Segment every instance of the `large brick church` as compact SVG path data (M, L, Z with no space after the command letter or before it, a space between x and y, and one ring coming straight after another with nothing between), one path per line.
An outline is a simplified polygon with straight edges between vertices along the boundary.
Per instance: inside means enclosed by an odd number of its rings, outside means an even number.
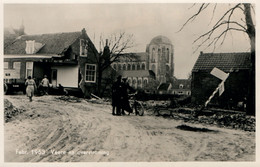
M155 82L159 84L164 83L168 83L172 81L174 74L174 49L171 41L167 37L159 35L159 36L154 37L146 47L146 52L132 53L127 54L133 54L136 58L129 58L132 56L121 56L120 61L113 63L112 66L115 70L119 72L123 77L127 77L130 85L135 88L143 88L147 87L150 83Z

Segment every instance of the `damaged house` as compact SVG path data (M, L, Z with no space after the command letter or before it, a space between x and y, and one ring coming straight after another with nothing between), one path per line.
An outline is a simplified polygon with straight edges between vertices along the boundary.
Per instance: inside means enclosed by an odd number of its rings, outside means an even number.
M192 70L191 93L192 98L192 102L196 104L204 104L221 82L220 79L210 74L213 68L215 67L221 70L226 73L230 73L224 84L224 92L221 96L217 93L211 101L211 104L226 108L231 106L236 107L238 103L242 101L247 97L248 91L250 63L250 53L205 53L201 52Z
M96 59L93 52L97 52L93 44L84 29L78 32L55 33L51 34L29 35L21 35L12 42L5 46L4 51L4 80L9 89L24 89L24 83L27 77L30 76L35 79L38 85L44 75L47 75L53 88L57 87L61 85L66 88L81 88L84 94L86 94L95 87L97 79L97 66Z

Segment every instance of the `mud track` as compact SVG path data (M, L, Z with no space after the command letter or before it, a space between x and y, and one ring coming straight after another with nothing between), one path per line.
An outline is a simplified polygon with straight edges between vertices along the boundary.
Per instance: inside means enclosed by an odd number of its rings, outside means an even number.
M255 133L236 130L225 129L198 124L189 124L179 121L152 116L147 114L142 117L133 115L127 116L111 116L111 105L103 104L94 104L83 100L79 103L71 103L56 99L55 96L51 96L35 97L33 102L29 103L27 97L18 95L16 96L4 96L15 106L26 111L18 115L11 121L5 124L4 130L5 146L5 161L8 162L109 162L127 162L146 161L150 162L165 161L255 161ZM190 131L182 129L175 128L184 124L191 127L209 129L209 131L203 132Z

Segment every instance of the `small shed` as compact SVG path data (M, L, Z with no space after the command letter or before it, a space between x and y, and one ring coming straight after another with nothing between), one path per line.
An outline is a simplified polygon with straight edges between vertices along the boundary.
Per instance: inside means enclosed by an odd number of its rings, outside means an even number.
M212 100L212 103L220 106L221 107L226 107L230 105L230 103L235 106L238 102L242 101L246 97L248 92L249 70L251 66L250 63L250 52L232 53L205 53L201 52L192 70L191 93L192 98L192 102L196 104L204 104L206 101L217 87L221 80L210 74L211 70L215 67L225 72L230 74L226 81L224 85L225 89L224 93L220 96L217 93Z

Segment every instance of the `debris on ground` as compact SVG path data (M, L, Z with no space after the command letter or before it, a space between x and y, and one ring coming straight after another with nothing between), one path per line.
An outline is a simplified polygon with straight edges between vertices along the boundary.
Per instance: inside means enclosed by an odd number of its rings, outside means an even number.
M6 99L4 99L4 116L5 122L7 122L11 121L12 118L17 115L24 112L26 110L22 109L19 109L15 107L14 107L12 103Z
M255 132L255 117L253 116L249 116L244 112L229 110L215 109L211 109L203 110L202 114L198 116L195 115L195 109L186 107L186 108L182 107L174 108L167 106L167 101L161 102L154 102L150 101L146 103L146 110L148 114L149 115L164 116L162 117L169 118L179 120L184 120L185 122L196 123L200 123L204 124L213 125L220 127L236 129Z
M77 103L81 102L81 99L77 97L73 96L59 96L61 97L56 97L56 99L66 101L66 102Z

